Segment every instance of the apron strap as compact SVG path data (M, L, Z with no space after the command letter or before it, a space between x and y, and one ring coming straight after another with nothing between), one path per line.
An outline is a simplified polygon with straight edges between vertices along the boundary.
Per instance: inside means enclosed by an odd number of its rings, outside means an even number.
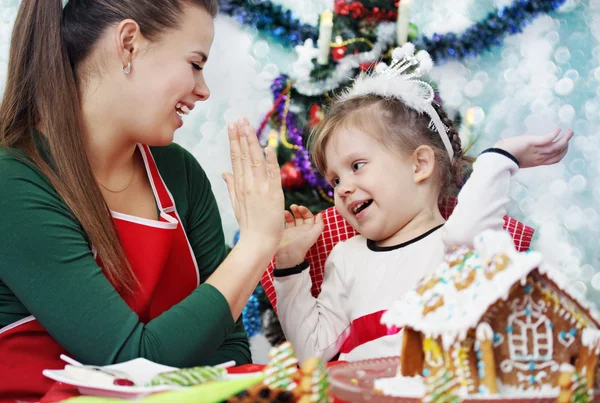
M147 171L150 172L151 184L153 190L161 212L172 212L174 209L174 202L171 195L166 186L159 172L151 152L147 145L138 144L138 146L142 155Z

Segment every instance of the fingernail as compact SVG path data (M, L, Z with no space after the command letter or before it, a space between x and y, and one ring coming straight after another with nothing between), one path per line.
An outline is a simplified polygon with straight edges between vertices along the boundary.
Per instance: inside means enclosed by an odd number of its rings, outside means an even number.
M234 123L230 123L228 126L228 130L231 134L232 133L235 131L235 125Z
M238 121L238 123L240 126L244 126L244 119L242 118L241 117Z
M221 175L223 180L226 181L226 177L224 173Z

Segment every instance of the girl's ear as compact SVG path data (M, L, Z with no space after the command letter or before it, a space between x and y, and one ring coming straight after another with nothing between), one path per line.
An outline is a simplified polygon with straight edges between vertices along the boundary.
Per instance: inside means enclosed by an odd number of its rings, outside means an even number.
M435 153L431 147L426 145L421 145L414 151L412 156L414 161L414 179L415 183L419 183L429 178L433 175L435 167Z

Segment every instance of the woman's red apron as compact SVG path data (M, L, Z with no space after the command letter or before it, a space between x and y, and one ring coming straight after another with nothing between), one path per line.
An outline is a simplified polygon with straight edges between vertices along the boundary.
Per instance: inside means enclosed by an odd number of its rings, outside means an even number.
M171 195L161 177L148 147L139 145L139 149L142 154L160 213L159 221L145 219L113 212L113 218L127 258L141 285L135 294L124 298L128 304L138 315L145 324L188 296L199 284L200 280L196 261ZM31 316L0 329L0 402L29 401L37 401L52 387L53 381L41 375L44 369L59 369L64 367L64 363L59 358L59 354L68 354L45 330L34 317Z

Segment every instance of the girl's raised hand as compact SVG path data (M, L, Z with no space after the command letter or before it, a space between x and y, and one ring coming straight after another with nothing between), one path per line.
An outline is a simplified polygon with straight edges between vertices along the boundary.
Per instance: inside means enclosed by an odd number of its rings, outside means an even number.
M275 153L271 148L267 148L264 155L255 133L245 118L236 123L231 123L228 128L233 174L224 172L223 176L226 182L234 211L240 228L240 243L254 242L257 247L266 248L274 254L277 247L283 235L284 227L284 198L281 183L280 170Z
M291 268L300 264L304 261L306 255L311 246L315 243L323 231L324 227L323 219L321 214L314 216L308 208L294 204L290 206L291 213L285 210L285 231L276 255L277 269Z
M505 150L514 156L519 162L521 168L525 168L558 163L565 156L568 151L569 142L575 133L571 130L566 130L559 139L562 129L558 128L556 130L543 136L529 135L524 135L503 139L496 143L495 147Z

